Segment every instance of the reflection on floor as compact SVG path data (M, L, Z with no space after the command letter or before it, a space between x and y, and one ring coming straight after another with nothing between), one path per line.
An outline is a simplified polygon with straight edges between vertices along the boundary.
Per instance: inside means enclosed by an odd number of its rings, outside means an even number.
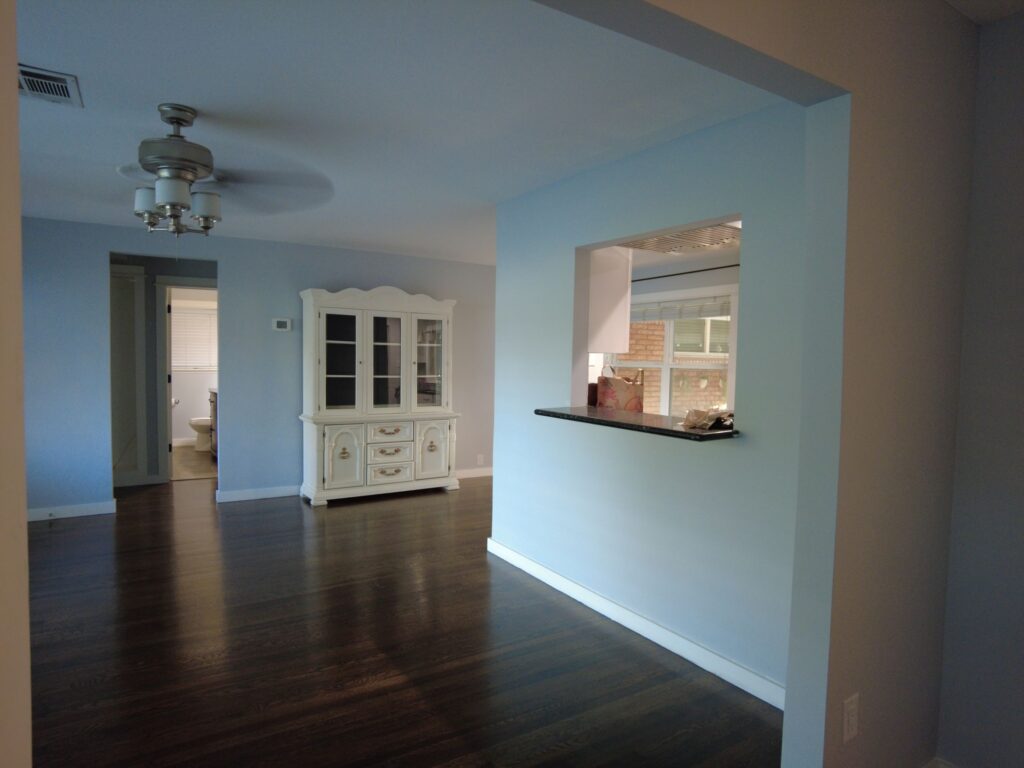
M567 765L779 768L782 713L485 553L491 526L491 480L467 478L458 492L430 491L311 507L297 496L215 505L213 480L117 489L118 513L30 523L34 767L121 766L450 766Z
M171 480L186 480L210 478L217 478L217 466L210 452L198 452L190 445L172 447Z

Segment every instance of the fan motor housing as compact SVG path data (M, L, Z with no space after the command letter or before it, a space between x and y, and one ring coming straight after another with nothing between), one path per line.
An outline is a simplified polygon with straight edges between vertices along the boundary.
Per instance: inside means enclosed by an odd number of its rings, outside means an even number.
M140 143L138 152L139 164L145 170L162 178L178 178L191 182L211 176L213 169L213 156L208 148L179 136L172 135L158 138L146 139Z

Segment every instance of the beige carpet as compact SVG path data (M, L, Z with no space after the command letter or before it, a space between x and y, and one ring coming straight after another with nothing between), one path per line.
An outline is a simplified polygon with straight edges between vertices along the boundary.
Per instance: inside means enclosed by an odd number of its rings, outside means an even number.
M196 452L193 446L173 446L171 461L171 480L185 480L211 478L217 478L217 466L210 452Z

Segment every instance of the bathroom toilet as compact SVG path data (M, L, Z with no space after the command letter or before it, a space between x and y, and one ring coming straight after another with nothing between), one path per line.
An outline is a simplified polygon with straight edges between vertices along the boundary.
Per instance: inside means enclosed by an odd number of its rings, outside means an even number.
M209 452L211 449L211 438L210 434L211 428L211 419L208 417L197 417L189 419L189 425L196 433L196 437L195 450L201 452Z

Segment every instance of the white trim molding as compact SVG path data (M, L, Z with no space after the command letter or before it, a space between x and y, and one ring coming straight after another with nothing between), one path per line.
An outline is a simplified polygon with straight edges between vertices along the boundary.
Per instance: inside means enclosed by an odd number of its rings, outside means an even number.
M785 697L784 686L750 669L666 628L571 580L560 575L531 559L499 543L492 538L488 538L487 551L617 623L629 629L777 708L784 709Z
M217 503L224 503L285 497L290 496L297 496L299 492L299 485L285 486L223 491L218 489L215 497Z
M493 467L473 467L475 468L457 469L455 473L457 479L462 479L493 476Z
M116 502L113 498L108 501L42 508L29 508L27 515L29 521L42 521L63 518L112 514L116 513Z
M172 438L172 446L177 447L194 446L196 443L196 438Z

